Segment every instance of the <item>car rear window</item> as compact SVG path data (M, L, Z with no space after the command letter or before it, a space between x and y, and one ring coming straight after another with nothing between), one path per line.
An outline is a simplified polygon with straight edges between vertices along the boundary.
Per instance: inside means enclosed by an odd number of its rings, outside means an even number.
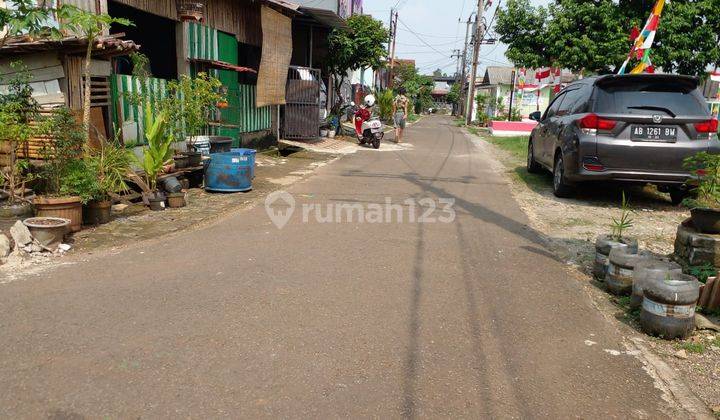
M595 109L600 113L616 113L646 115L671 112L675 115L691 116L702 115L709 115L707 103L697 88L691 88L684 84L648 82L639 81L634 83L614 83L597 87L597 93Z

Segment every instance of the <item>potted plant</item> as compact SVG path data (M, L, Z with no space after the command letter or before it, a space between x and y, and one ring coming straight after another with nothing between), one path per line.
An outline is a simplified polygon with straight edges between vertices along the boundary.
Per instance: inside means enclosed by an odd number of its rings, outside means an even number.
M167 129L167 116L164 110L155 115L153 112L149 102L145 103L145 135L147 142L147 146L143 147L143 159L135 159L144 172L144 179L141 185L145 200L153 210L165 210L165 196L158 190L157 186L158 176L162 173L164 165L172 160L173 151L171 147L174 138L171 132Z
M184 74L176 81L170 81L167 86L168 96L162 100L161 108L166 114L168 121L175 122L168 127L173 133L173 137L178 139L186 138L188 165L192 167L200 166L201 160L201 154L196 145L197 138L206 127L216 109L217 105L225 100L224 96L219 93L223 84L217 79L200 71L194 79Z
M10 80L5 94L0 95L0 148L4 153L4 161L0 162L0 218L22 218L32 215L33 209L30 199L26 196L28 183L34 180L35 175L30 169L29 160L18 157L18 150L23 148L27 141L39 134L41 128L37 124L39 117L39 105L32 97L32 90L29 84L30 80L29 74L20 62L14 62L10 64L17 74Z
M720 233L720 155L713 154L706 152L700 152L684 160L685 167L696 174L696 178L691 181L694 185L690 186L691 190L696 197L689 197L683 200L683 204L691 210L691 219L695 228L701 232L715 234Z
M595 247L595 259L593 269L593 274L600 279L604 279L609 265L609 256L612 249L617 248L627 248L633 253L638 253L638 242L636 238L629 237L625 235L626 231L633 226L632 210L624 191L622 194L621 211L620 218L611 217L611 233L597 236Z
M83 220L88 224L103 224L110 221L112 203L111 199L113 194L127 191L126 177L131 170L132 155L118 141L110 142L105 139L101 139L99 147L94 149L90 148L86 151L86 156L84 160L88 170L95 180L95 184L91 199L84 208Z
M70 229L73 233L82 229L82 204L90 199L92 192L91 181L87 175L87 169L82 160L83 148L86 137L82 126L70 110L66 108L60 108L45 122L47 132L52 140L44 142L41 152L45 162L41 170L40 176L44 182L44 192L33 200L36 210L36 215L40 217L49 217L62 218L70 220Z

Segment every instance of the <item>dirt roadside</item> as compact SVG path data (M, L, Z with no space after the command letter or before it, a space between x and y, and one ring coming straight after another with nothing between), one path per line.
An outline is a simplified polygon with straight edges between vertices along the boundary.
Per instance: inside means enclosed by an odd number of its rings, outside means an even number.
M532 228L544 234L551 251L568 264L572 277L583 283L598 309L610 320L616 324L627 340L629 349L645 348L659 357L659 363L667 366L664 376L678 376L699 399L712 410L716 417L720 417L720 333L708 330L698 331L686 341L668 341L646 336L640 329L636 313L628 312L627 299L613 297L605 291L602 283L596 281L589 275L594 257L594 242L597 235L609 233L611 216L619 216L622 188L615 186L604 186L583 190L574 199L557 199L552 192L552 178L550 174L530 175L525 170L525 159L516 151L480 132L479 137L488 144L503 167L510 182L513 195L527 215ZM628 234L638 238L641 247L658 255L671 255L677 227L690 214L686 209L671 205L669 197L651 187L625 189L634 210L634 225Z

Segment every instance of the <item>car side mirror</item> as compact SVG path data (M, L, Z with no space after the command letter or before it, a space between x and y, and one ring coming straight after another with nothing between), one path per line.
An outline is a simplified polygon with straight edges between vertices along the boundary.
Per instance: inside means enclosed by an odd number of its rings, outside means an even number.
M537 111L530 113L529 116L530 119L539 122L541 119L541 113L540 111Z

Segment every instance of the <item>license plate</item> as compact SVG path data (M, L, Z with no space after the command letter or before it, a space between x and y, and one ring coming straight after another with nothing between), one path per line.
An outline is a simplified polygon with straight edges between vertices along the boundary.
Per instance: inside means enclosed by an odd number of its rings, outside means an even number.
M675 142L677 138L677 127L657 126L644 126L636 125L631 127L631 140L636 141L647 141L670 142Z

